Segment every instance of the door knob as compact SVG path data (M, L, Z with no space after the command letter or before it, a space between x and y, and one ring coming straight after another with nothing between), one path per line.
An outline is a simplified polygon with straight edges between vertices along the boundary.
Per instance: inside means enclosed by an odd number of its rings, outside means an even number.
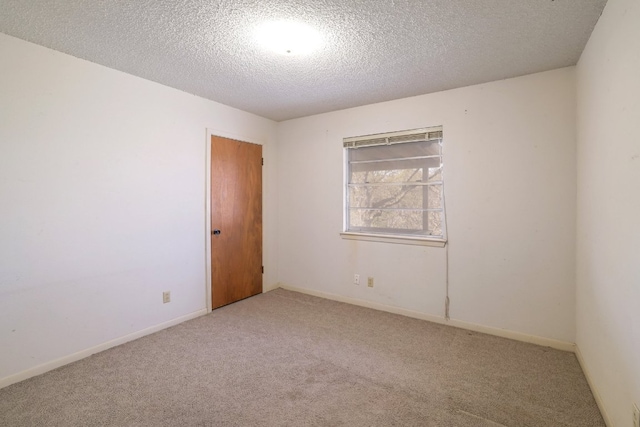
M213 235L219 235L221 234L221 230L217 229L214 229L212 232Z

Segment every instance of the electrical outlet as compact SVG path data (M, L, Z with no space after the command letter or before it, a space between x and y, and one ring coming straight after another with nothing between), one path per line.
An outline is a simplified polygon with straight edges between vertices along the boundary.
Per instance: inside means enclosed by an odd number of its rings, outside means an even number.
M164 292L163 293L163 303L169 303L171 300L170 295L170 291L166 291Z
M355 285L359 285L360 283L360 275L358 274L354 274L354 283Z
M640 410L637 404L633 404L633 426L636 427L640 427Z
M368 287L374 287L374 278L372 277L368 277L368 282L367 280Z

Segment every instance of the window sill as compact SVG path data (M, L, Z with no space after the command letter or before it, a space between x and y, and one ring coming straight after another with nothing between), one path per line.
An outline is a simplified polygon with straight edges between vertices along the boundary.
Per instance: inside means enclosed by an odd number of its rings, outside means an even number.
M340 234L342 239L389 243L437 247L444 247L446 244L446 240L433 238L390 235L373 234L349 232L341 232Z

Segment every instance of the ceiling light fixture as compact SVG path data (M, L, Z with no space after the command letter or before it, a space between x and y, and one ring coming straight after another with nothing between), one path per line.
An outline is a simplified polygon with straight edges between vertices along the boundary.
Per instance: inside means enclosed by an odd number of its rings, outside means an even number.
M308 25L299 22L287 21L272 21L264 24L257 28L256 35L258 42L267 48L280 54L289 55L307 54L319 47L322 41L320 33Z

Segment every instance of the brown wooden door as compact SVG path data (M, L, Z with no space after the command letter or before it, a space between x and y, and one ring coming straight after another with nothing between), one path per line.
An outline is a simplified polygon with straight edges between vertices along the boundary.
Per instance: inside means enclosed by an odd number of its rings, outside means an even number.
M215 136L211 137L211 235L212 309L217 308L262 292L262 146Z

